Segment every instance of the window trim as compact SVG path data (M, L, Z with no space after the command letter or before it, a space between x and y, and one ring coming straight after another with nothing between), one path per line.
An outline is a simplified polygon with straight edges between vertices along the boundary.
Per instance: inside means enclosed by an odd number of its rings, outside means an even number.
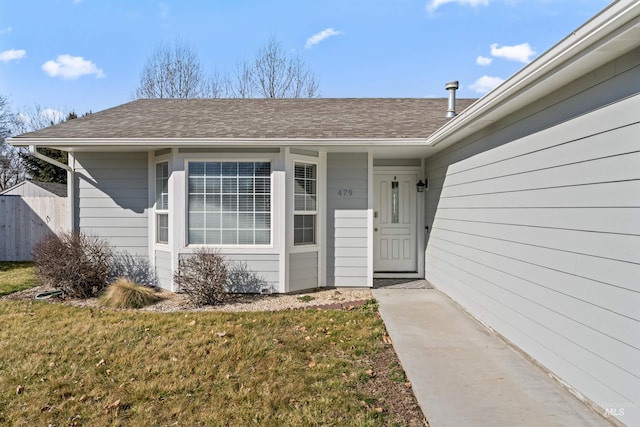
M170 193L169 178L171 174L170 171L170 162L167 160L154 161L154 219L155 223L154 232L154 243L160 245L169 245L169 240L170 220L169 222ZM158 180L159 178L157 174L159 165L166 164L167 168L166 169L167 173L166 177L167 189L166 193L167 197L167 204L166 209L162 209L158 208ZM161 241L159 238L159 223L160 225L159 216L167 217L167 237L166 241ZM165 193L160 192L160 197Z
M291 196L293 200L293 204L292 215L293 219L291 227L292 229L292 243L294 247L314 247L318 245L318 236L319 198L318 194L319 178L319 166L318 162L310 161L299 159L293 159L292 177L293 187ZM296 191L296 165L302 165L306 166L310 165L314 167L315 177L313 179L315 182L315 193L312 195L315 196L315 209L311 210L297 210L295 205ZM296 216L313 216L313 242L296 242L295 231L296 231L295 222ZM307 179L305 176L305 182Z
M274 247L275 238L274 197L274 173L276 170L276 158L272 157L265 158L253 157L227 157L223 155L219 156L209 156L201 158L187 157L183 157L184 165L184 244L185 248L198 248L202 247L211 248L216 248L224 250L229 249L236 249L259 250ZM262 244L224 244L190 243L189 238L189 171L192 163L208 163L208 162L231 163L269 163L271 169L269 177L270 192L268 194L270 199L269 214L270 215L269 242Z

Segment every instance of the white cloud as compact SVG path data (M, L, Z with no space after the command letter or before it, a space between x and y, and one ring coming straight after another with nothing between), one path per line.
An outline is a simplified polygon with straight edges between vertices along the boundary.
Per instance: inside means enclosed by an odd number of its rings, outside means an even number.
M73 4L75 5L79 4L84 0L73 0Z
M482 56L478 56L476 60L476 63L481 66L487 66L491 64L492 62L492 58Z
M518 45L510 46L500 46L494 43L490 46L491 48L491 55L495 57L503 58L508 60L521 62L525 64L531 62L531 56L535 55L536 53L531 47L528 43L523 43Z
M0 29L0 34L7 34L12 32L12 26L8 26L8 27Z
M307 39L305 47L306 49L310 49L313 46L319 43L327 38L333 36L337 36L343 33L332 28L328 28L318 33L313 35Z
M52 77L60 77L64 79L76 79L82 76L94 74L98 78L106 77L103 71L96 66L96 64L89 60L85 60L83 57L64 54L65 55L59 55L56 60L50 60L44 63L42 66L43 71Z
M482 94L486 93L492 90L503 82L504 82L504 79L497 77L493 77L484 75L476 80L473 84L469 85L471 89L476 92Z
M26 50L19 50L11 49L4 51L0 52L0 61L4 62L8 62L14 60L19 60L25 57L26 55Z
M490 0L430 0L426 7L429 12L433 12L441 6L450 3L456 3L460 5L468 5L474 7L482 5L483 6L488 6Z

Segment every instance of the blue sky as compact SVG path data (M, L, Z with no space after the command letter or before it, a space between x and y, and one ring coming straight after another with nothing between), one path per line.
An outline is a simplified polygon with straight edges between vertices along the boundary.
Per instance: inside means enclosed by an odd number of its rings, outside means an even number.
M177 37L189 43L199 55L205 69L222 73L247 60L273 35L288 51L301 55L319 79L321 97L446 97L445 82L460 80L460 97L479 97L491 87L515 73L609 4L609 0L204 0L0 0L0 95L8 96L15 110L38 103L41 107L78 112L97 111L130 101L146 59L159 43L172 41Z

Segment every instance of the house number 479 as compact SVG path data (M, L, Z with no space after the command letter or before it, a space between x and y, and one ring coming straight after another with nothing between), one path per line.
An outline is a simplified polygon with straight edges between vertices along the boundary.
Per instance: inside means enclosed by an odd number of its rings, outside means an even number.
M337 191L337 195L340 197L349 197L353 196L353 190L351 189L341 189Z

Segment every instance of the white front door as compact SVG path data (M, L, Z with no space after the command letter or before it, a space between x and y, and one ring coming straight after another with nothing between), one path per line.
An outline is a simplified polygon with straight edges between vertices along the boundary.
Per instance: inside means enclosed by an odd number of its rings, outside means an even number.
M417 272L416 232L416 224L417 174L405 172L396 174L374 172L374 260L374 272Z

